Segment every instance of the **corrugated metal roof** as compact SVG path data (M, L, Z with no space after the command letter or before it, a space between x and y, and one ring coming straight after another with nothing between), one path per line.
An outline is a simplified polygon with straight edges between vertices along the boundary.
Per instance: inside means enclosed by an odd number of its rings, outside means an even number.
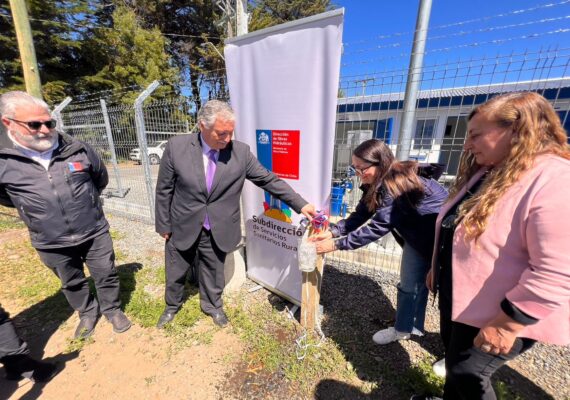
M533 91L547 89L556 89L570 86L570 77L556 78L530 81L508 82L504 83L462 87L437 89L421 90L418 96L419 99L476 95L511 92L522 91ZM374 103L392 101L404 101L404 92L395 92L376 95L348 97L338 99L338 104L355 104Z

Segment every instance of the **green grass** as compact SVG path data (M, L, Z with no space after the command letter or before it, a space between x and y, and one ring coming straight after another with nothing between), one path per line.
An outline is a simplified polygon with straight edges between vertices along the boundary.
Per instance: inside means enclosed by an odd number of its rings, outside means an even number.
M15 293L20 301L26 306L35 303L55 294L60 290L61 285L59 280L39 259L36 252L31 246L28 241L21 240L19 241L11 241L1 246L0 267L0 281L7 283L0 289L1 293L8 292L13 297Z
M81 338L75 339L71 338L67 339L67 344L66 348L64 352L66 354L68 354L76 352L80 352L85 346L90 344L94 342L94 340L91 336L86 338Z
M119 268L119 275L121 283L122 300L125 305L125 310L137 323L146 328L154 328L165 307L164 298L164 284L165 278L164 267L147 267L132 271L128 268ZM188 297L172 322L166 325L165 332L176 339L177 346L191 345L197 343L210 343L215 329L199 333L194 332L193 328L198 321L206 317L201 311L198 294L196 288L189 288Z
M110 234L113 241L119 241L125 238L126 236L125 234L116 230L112 229L110 229Z
M14 229L20 229L25 228L25 224L21 221L15 209L2 206L0 206L0 232L7 230Z
M512 391L507 384L501 381L497 381L494 386L495 391L498 400L524 400L524 398L512 392Z
M401 388L409 388L415 393L429 393L429 394L441 396L443 392L443 386L445 382L444 378L439 377L434 373L432 368L433 360L429 358L427 358L412 366L403 374L398 378L398 382Z
M240 336L247 347L247 351L244 357L249 366L254 370L258 368L273 372L281 370L288 381L297 383L307 396L315 383L332 375L343 380L353 381L357 376L354 371L346 368L346 360L334 342L327 340L321 340L315 336L306 336L299 326L289 320L284 312L277 312L269 303L260 303L248 304L242 299L238 299L233 306L226 306L233 330Z
M386 364L378 363L374 365L382 379L374 379L370 382L359 380L355 370L334 341L313 336L306 336L298 324L290 320L285 312L278 312L268 301L251 301L250 294L225 298L225 307L231 322L229 329L239 336L245 347L245 354L227 354L224 358L225 362L232 363L241 358L249 370L282 374L294 390L299 389L301 396L309 397L312 390L322 379L333 379L357 386L363 394L378 393L384 380L392 382L401 392L441 394L444 381L433 374L430 359L423 360L402 373L394 371ZM41 306L29 316L40 324L44 321L65 321L72 312L60 290L60 280L42 264L28 240L0 242L0 281L8 284L0 285L0 298L10 298L20 304L22 308L41 302ZM151 259L144 260L144 265L133 263L121 251L116 251L119 278L121 283L121 299L129 317L141 326L153 330L165 306L164 301L165 265L154 265ZM196 288L190 287L187 300L172 322L163 331L174 340L166 352L170 353L181 347L211 343L215 333L220 330L209 320L196 329L197 323L207 317L200 310L199 298ZM16 217L14 211L0 207L0 229L20 229L25 227ZM515 395L507 384L499 381L494 387L499 400L521 400L520 396ZM82 340L68 340L65 353L80 351L94 339L89 338ZM126 238L124 234L112 230L112 237L117 243ZM154 384L156 377L152 376L145 379L147 385Z

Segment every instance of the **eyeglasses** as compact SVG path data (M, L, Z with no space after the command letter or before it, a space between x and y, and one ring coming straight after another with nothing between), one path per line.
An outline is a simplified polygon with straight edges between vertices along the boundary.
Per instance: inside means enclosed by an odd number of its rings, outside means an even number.
M18 120L11 118L7 118L10 120L19 123L26 124L29 128L33 130L37 130L41 129L41 126L45 124L46 128L51 129L55 128L57 124L57 120L37 121L24 121Z
M352 165L348 167L349 171L354 174L358 174L362 175L370 168L378 164L373 163L366 167L362 168L356 168L356 167Z

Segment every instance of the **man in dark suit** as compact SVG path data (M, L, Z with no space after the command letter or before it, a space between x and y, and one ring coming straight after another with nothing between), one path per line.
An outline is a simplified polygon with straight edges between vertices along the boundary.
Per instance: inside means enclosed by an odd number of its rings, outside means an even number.
M156 190L156 231L165 238L166 289L165 294L166 307L157 324L160 329L172 319L182 305L184 286L189 268L197 261L200 302L202 311L211 316L217 325L223 327L229 322L223 310L222 293L225 285L224 266L226 254L234 250L241 239L240 212L240 195L246 179L285 202L294 210L310 218L316 214L314 206L306 201L285 182L262 166L245 143L232 140L235 123L234 113L228 104L217 100L210 100L198 113L200 133L171 138L166 146L160 166Z

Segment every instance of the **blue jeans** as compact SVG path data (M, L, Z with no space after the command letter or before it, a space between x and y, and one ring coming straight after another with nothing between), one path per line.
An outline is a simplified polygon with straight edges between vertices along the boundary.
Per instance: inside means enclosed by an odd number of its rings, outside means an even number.
M430 267L430 261L424 257L407 243L404 244L400 272L400 281L397 287L398 292L397 297L397 303L395 329L400 332L405 332L410 333L414 327L423 333L424 329L425 315L428 297L428 290L425 283L426 277Z

